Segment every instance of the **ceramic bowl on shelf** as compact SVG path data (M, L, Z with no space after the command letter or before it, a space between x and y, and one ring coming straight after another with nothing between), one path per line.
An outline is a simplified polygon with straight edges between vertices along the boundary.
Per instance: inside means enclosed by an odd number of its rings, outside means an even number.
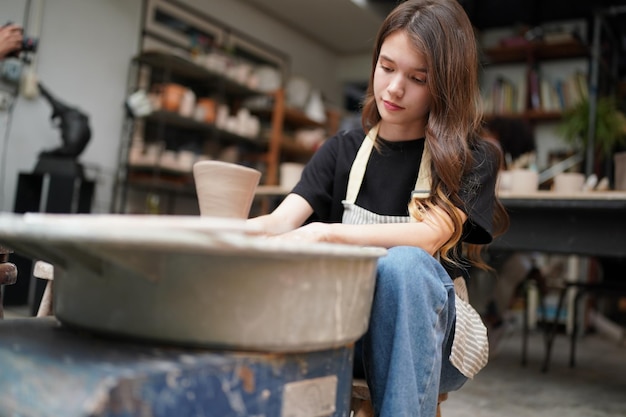
M295 135L295 142L302 146L303 148L308 149L316 149L326 138L327 134L325 128L304 128L296 130Z
M208 123L213 123L216 118L217 104L215 100L211 98L205 97L197 99L195 117L196 120Z
M299 109L303 109L306 107L311 91L311 86L309 82L306 78L299 76L292 76L287 83L285 91L286 102L290 107L294 107Z
M258 66L254 71L254 75L257 81L256 87L259 91L266 92L272 92L277 90L281 87L282 83L282 77L279 71L275 68L268 66Z
M305 165L300 163L286 162L282 162L279 167L280 177L280 185L282 189L290 190L294 188L300 180L302 173L304 169Z
M161 154L159 161L159 166L162 168L174 171L176 171L179 169L178 156L178 152L171 150L164 150Z
M378 248L272 239L256 235L259 231L244 220L182 216L17 214L0 214L0 241L17 252L52 264L54 268L54 306L56 318L63 324L107 334L180 345L285 352L318 350L347 345L357 340L367 329L373 294L377 260L387 252Z
M186 172L192 172L193 165L197 162L197 155L193 151L185 150L178 151L177 162L179 170Z

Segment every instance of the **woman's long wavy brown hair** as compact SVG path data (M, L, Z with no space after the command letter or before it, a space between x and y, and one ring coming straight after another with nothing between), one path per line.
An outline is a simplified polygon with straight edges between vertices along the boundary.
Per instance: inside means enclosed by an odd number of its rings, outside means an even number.
M418 51L423 54L427 65L428 87L432 96L425 136L431 155L431 196L425 199L413 199L409 205L409 213L420 222L423 218L423 213L434 205L442 208L453 220L453 235L440 249L442 259L456 264L461 260L455 251L463 234L463 224L455 209L463 205L459 195L463 175L473 167L474 162L471 150L473 146L493 146L481 138L482 116L478 78L479 65L477 44L472 26L464 10L457 0L407 0L397 6L387 17L379 30L374 48L368 90L363 104L362 121L364 130L368 131L381 120L375 101L373 86L374 73L383 42L391 34L401 30L406 32ZM508 216L503 206L496 198L494 217L494 235L502 234L508 226ZM471 263L480 267L486 267L480 256L481 245L466 245L466 257ZM494 155L502 156L494 145ZM500 167L500 161L493 161L496 167Z

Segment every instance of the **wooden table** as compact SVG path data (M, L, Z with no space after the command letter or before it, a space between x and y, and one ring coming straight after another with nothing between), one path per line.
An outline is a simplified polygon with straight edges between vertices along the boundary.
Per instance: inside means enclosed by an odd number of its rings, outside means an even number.
M489 251L524 251L597 257L600 261L604 259L626 259L626 192L620 191L598 192L590 192L565 195L547 191L540 191L532 194L524 195L501 194L499 197L510 215L510 227L504 235L494 240L490 247ZM574 324L571 336L570 351L570 366L574 366L577 335L577 301L584 292L594 292L598 294L620 294L626 292L626 284L618 283L571 283L567 282L561 292L556 314L552 326L548 326L545 333L546 351L542 370L547 371L558 321L564 298L570 287L578 290L574 303ZM526 364L527 335L528 329L526 313L524 315L524 327L522 353L522 364Z
M526 195L500 194L500 198L509 213L511 223L508 231L492 243L491 249L518 251L532 251L589 256L612 257L626 257L626 192L591 192L568 195L563 195L548 191L540 191L535 193Z

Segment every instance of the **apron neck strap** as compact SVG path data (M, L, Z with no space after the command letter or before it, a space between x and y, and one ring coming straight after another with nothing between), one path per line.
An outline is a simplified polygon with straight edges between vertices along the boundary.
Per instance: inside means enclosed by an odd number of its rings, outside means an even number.
M415 188L411 195L412 198L418 198L422 199L430 197L431 187L431 157L428 142L424 138L424 148L421 159L420 166L416 183Z
M358 151L350 171L345 201L352 204L355 203L364 177L368 161L378 134L380 124L376 124L368 133L364 139ZM431 160L427 142L425 140L418 176L412 197L419 197L423 198L430 196L431 181L430 170Z

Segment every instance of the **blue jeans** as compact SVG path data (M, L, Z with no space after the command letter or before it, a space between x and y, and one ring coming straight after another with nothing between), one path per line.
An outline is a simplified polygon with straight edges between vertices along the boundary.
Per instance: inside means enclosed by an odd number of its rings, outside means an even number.
M357 342L355 350L355 376L364 376L368 383L376 417L435 417L438 394L459 389L468 379L449 363L455 320L454 289L452 279L437 260L421 249L414 247L396 247L390 249L387 255L379 260L376 285L369 328L366 334Z

